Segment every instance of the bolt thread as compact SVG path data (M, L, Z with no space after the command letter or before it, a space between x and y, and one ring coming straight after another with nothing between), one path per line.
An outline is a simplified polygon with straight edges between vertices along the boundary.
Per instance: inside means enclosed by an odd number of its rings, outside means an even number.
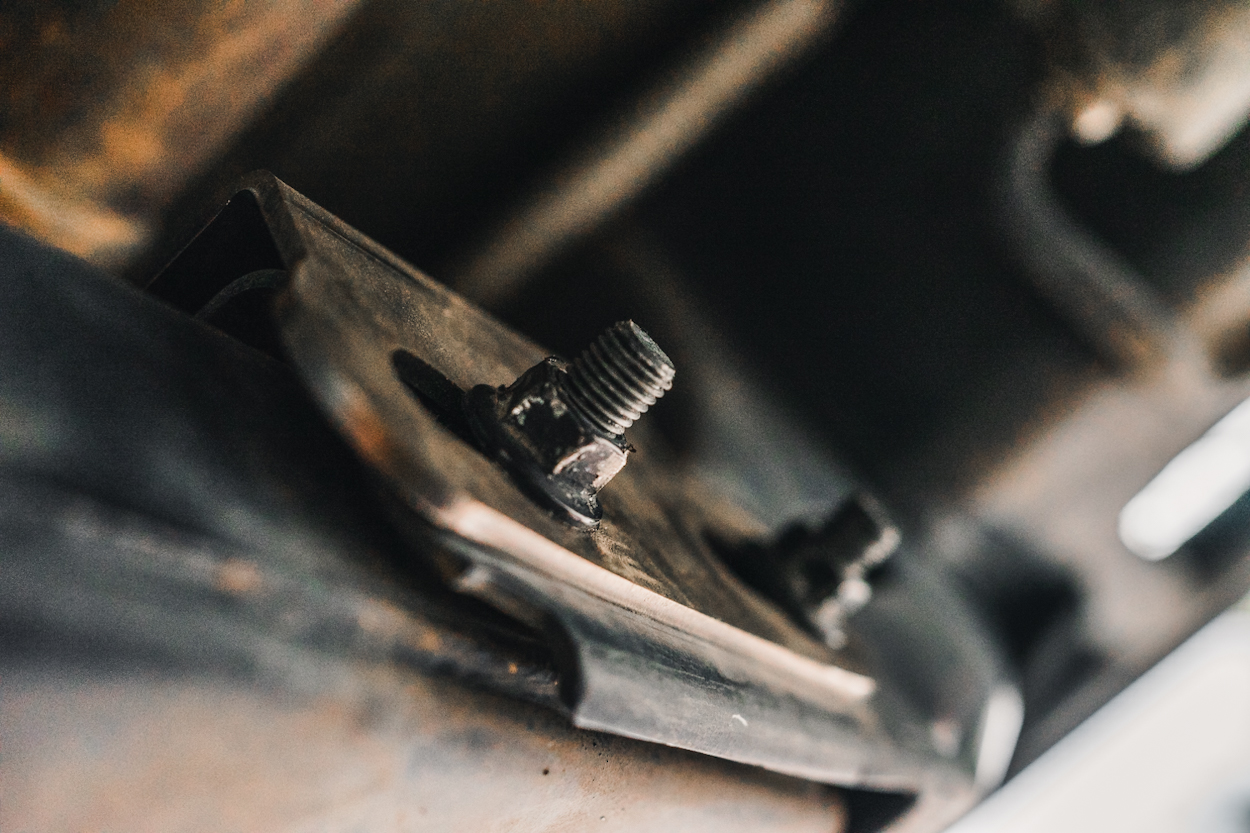
M622 321L612 326L598 337L570 366L561 389L571 408L593 426L612 436L619 436L671 388L676 371L672 361L647 334L632 321Z

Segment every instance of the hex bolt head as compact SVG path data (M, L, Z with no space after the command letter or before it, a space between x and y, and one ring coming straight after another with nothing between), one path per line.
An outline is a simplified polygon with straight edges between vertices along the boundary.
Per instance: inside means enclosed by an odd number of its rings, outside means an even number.
M482 384L470 390L464 399L468 424L482 449L503 464L520 486L572 524L594 528L603 515L596 494L624 467L629 449L622 434L670 388L676 371L670 359L643 330L631 321L623 321L606 330L570 365L551 357L526 371L513 384L497 388Z

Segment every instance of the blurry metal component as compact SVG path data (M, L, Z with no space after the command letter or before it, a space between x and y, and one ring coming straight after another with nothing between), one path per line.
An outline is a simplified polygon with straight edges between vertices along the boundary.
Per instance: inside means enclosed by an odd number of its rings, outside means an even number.
M861 492L848 497L816 530L800 525L792 526L777 540L765 547L753 542L736 551L731 546L723 552L730 564L742 578L806 622L834 649L845 647L847 640L845 629L849 617L864 607L873 596L868 573L883 564L899 547L901 535L877 500Z
M1050 185L1049 176L1063 132L1063 91L1046 89L1012 141L1000 191L1000 219L1029 279L1122 380L1117 384L1103 382L1080 397L1064 418L1054 420L1028 445L1001 462L972 495L971 512L992 528L1024 540L1078 576L1087 598L1080 626L1092 652L1113 660L1025 734L1019 754L1026 762L1039 754L1236 597L1250 577L1250 567L1221 556L1218 570L1194 582L1180 582L1133 557L1119 534L1119 520L1126 506L1168 463L1250 394L1250 381L1220 369L1220 321L1245 318L1228 307L1242 278L1237 274L1212 276L1204 293L1187 306L1169 303L1142 273L1075 216ZM1139 616L1144 607L1155 611L1148 623Z
M640 194L645 189L763 83L824 39L842 14L844 0L767 0L732 22L699 53L666 74L662 82L610 121L601 133L552 177L550 184L516 207L501 225L491 232L463 265L452 270L452 283L462 295L485 305L500 304L515 292L516 287L570 242L587 233Z
M1015 247L1022 266L1039 290L1108 364L1120 371L1182 358L1201 362L1201 349L1177 322L1172 312L1122 257L1075 220L1053 190L1048 178L1054 155L1063 137L1062 113L1054 91L1048 91L1018 129L1009 147L1000 194L1000 223Z
M480 384L469 391L464 402L470 427L487 454L498 457L523 487L573 523L595 528L603 515L596 494L624 468L630 448L622 433L670 388L675 371L671 361L635 322L625 321L609 329L570 366L550 357L527 371L510 385L497 388Z
M1018 753L1025 762L1036 757L1208 620L1241 596L1250 580L1250 561L1239 557L1245 547L1234 530L1240 518L1208 540L1192 542L1183 574L1163 570L1129 552L1118 533L1118 519L1123 508L1166 464L1250 394L1250 379L1214 377L1207 363L1171 361L1134 375L1119 385L1091 390L1017 455L1003 461L970 498L970 511L990 528L1030 541L1038 550L1079 577L1086 596L1079 623L1088 645L1105 663L1023 736ZM1201 314L1200 306L1184 315L1187 324Z
M613 106L629 99L673 58L687 53L728 6L715 0L581 0L575 3L535 3L530 0L488 0L466 3L363 0L342 28L206 172L187 188L166 214L166 223L145 268L131 270L136 279L146 279L204 224L203 206L224 203L241 175L265 168L314 195L407 260L438 268L480 234L484 221L520 195L537 172L564 155Z
M1092 833L1110 828L1156 833L1188 830L1209 833L1244 833L1250 790L1250 616L1243 605L1219 616L1122 692L958 824L948 833L1017 833L1040 830Z
M1118 531L1122 510L1168 462L1250 394L1250 380L1221 373L1214 320L1229 318L1226 303L1235 275L1212 278L1209 291L1187 307L1171 304L1123 256L1076 219L1048 182L1054 154L1062 137L1062 98L1048 89L1009 147L1009 162L1001 188L1002 222L1028 277L1111 368L1120 371L1120 383L1103 382L1081 396L1062 419L1053 419L1032 442L1001 462L971 495L971 512L990 528L1025 541L1078 577L1086 597L1079 625L1091 652L1106 663L1048 716L1030 725L1017 752L1024 762L1037 756L1234 599L1250 578L1250 566L1211 556L1220 565L1202 578L1182 582L1145 564L1127 549ZM1140 617L1142 608L1154 611L1148 622Z
M0 31L6 34L0 57L0 219L102 266L124 266L148 240L154 219L190 179L196 176L334 31L359 0L156 5L139 0L114 3L73 5L18 2L0 10Z
M847 618L864 607L873 595L868 573L885 562L897 550L901 540L900 532L889 520L879 502L867 495L860 494L843 506L824 528L820 530L800 548L798 555L807 565L800 571L805 577L812 576L811 564L820 563L828 567L837 581L832 592L820 599L814 583L809 579L801 589L806 591L812 621L830 645L838 647L846 643L845 628Z
M1025 2L1029 17L1048 28L1056 61L1071 83L1070 114L1073 133L1084 142L1099 142L1113 135L1124 121L1144 132L1155 159L1177 170L1195 167L1224 145L1245 123L1250 113L1250 7L1240 0L1140 0L1132 3L1074 0L1047 3Z
M1125 505L1119 516L1118 530L1120 539L1134 553L1148 561L1159 561L1171 555L1214 521L1250 490L1250 402L1243 402L1222 418L1198 440L1172 459L1148 485Z
M960 602L961 590L938 571L913 560L896 559L874 582L873 600L845 623L847 638L853 644L860 644L871 657L883 688L904 694L909 702L915 704L926 725L924 742L936 755L949 760L968 760L974 772L974 790L982 796L1001 784L1016 748L1024 716L1020 686L1006 672L982 621Z

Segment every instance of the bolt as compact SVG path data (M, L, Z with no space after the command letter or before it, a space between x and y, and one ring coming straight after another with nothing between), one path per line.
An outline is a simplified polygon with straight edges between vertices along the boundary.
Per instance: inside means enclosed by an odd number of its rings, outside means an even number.
M576 359L568 370L561 389L569 403L578 414L596 428L611 436L619 436L671 388L676 369L670 359L648 335L632 321L622 321L609 328Z
M521 487L573 523L595 527L603 514L596 495L624 466L630 449L622 434L672 386L675 369L670 359L643 330L631 321L623 321L606 330L570 365L552 357L527 370L513 384L497 388L481 384L470 390L464 401L468 422L480 446L504 466Z

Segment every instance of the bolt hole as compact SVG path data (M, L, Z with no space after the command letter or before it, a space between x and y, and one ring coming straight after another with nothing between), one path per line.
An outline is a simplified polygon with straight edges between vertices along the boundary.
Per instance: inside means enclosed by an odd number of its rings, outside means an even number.
M403 349L392 352L391 361L396 377L401 381L419 403L434 416L437 422L450 430L470 445L477 447L463 413L464 392L439 371L415 355Z

